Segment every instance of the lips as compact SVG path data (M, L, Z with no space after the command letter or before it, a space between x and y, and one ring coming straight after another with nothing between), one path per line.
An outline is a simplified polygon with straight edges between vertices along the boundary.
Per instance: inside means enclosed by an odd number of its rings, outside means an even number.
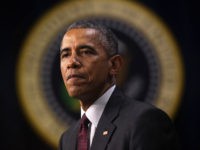
M85 77L81 74L71 74L67 76L67 81L71 79L84 79Z

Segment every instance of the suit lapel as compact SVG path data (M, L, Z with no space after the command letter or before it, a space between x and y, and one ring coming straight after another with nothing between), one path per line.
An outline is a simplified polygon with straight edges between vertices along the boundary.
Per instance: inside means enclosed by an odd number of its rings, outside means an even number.
M69 142L68 146L69 144L69 150L76 150L77 138L79 127L80 122L79 124L80 121L79 120L78 123L77 122L74 128L73 127L72 133L70 139L71 140L67 142Z
M92 145L91 146L91 150L104 150L106 148L107 144L115 130L116 127L112 124L111 123L104 120L102 120L101 126L100 124L95 133L95 134ZM104 121L104 125L103 123Z
M91 150L102 150L106 149L108 143L114 133L116 128L114 124L112 123L117 117L119 113L122 101L122 96L121 92L117 89L116 88L112 95L107 104L103 113L101 117L95 133L91 147Z

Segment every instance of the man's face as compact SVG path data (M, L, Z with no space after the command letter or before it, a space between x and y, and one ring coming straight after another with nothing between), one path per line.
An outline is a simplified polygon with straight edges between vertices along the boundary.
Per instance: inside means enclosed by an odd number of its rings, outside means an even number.
M111 63L105 51L98 38L100 34L94 29L72 29L65 34L62 41L61 48L60 64L62 76L69 95L73 97L77 98L81 100L94 100L100 96L110 85L109 80L110 77Z

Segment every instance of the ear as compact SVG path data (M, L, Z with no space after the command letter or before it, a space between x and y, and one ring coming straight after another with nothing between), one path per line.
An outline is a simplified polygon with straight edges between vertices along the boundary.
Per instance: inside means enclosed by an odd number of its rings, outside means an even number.
M121 55L115 55L111 57L110 60L110 75L113 76L114 75L115 77L118 73L119 74L120 71L122 67L123 63L123 59Z

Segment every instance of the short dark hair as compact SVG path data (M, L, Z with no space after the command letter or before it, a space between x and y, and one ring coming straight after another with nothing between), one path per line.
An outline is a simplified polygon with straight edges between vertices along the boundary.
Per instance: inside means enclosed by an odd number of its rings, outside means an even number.
M99 32L99 36L98 38L102 45L106 51L106 52L110 57L116 54L118 54L118 41L116 37L112 31L107 27L106 26L96 22L97 21L91 20L80 20L71 24L67 29L65 33L69 31L69 30L81 28L87 28L94 29Z

